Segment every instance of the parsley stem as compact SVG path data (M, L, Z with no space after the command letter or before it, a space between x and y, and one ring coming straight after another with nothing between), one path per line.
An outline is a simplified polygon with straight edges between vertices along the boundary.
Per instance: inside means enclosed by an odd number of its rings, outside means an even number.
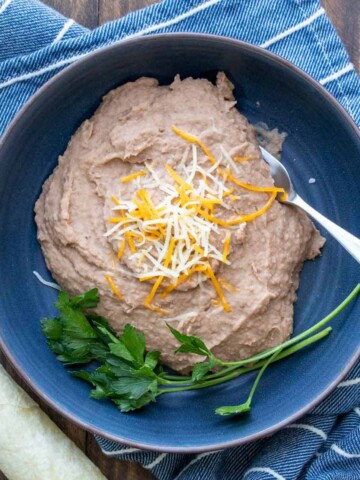
M316 334L306 339L301 342L286 349L282 345L281 351L271 363L275 363L287 357L320 340L327 336L332 331L332 327L328 327ZM264 359L251 366L246 367L242 367L243 374L251 371L256 370L262 367L266 363L266 359Z
M273 354L273 355L267 359L262 367L258 373L249 393L248 397L245 403L238 405L226 406L222 406L215 409L215 413L222 415L227 415L243 413L247 412L251 410L251 404L253 396L260 381L264 373L267 368L275 359L281 351L281 346Z
M285 350L283 345L274 348L277 350L272 354L277 353L276 358L265 359L252 366L248 367L238 368L232 367L230 372L226 369L216 373L217 378L213 378L194 384L189 385L189 381L187 386L172 387L166 388L160 390L159 394L176 392L206 388L212 386L231 380L243 374L263 367L268 362L273 363L289 356L311 344L316 342L328 335L332 329L329 327L320 332ZM173 384L178 384L178 382L174 382Z
M326 324L342 311L360 292L360 284L358 284L353 290L336 308L320 321L305 331L283 343L282 346L284 348L288 347L294 344L318 330ZM218 359L223 366L232 366L237 367L245 365L249 363L253 363L259 360L266 358L270 356L275 352L278 347L273 347L261 353L243 360L234 362L224 362Z
M180 381L184 380L191 381L191 376L175 375L171 375L165 374L164 376L163 374L163 378L169 380L178 380Z
M172 376L175 378L172 380L170 380L166 378L161 377L157 377L157 380L159 384L164 385L179 385L184 384L189 385L191 382L191 377L185 378L179 375L178 377Z
M333 328L328 327L327 328L295 345L285 349L283 345L279 345L282 347L282 351L272 363L273 363L287 357L313 343L323 338L329 334ZM208 374L202 378L204 380L208 380L224 376L225 373L229 373L241 367L237 366L230 366L220 371L213 373ZM248 367L244 366L241 366L243 373L246 373L257 369L261 367L266 362L266 358L259 361Z
M358 284L352 291L336 308L320 321L305 331L281 344L283 352L278 357L278 359L284 358L284 353L289 350L283 350L297 343L301 340L307 337L325 325L343 310L360 292L360 284ZM215 358L219 365L225 367L220 371L208 374L202 380L212 380L218 378L224 378L225 373L230 373L238 369L239 367L247 365L251 363L256 364L260 361L270 357L274 353L275 353L280 346L276 346L249 358L234 362L225 362L219 359ZM160 382L168 385L175 384L186 384L191 382L191 377L178 375L164 375L165 382ZM253 370L252 366L249 371ZM323 330L328 332L328 330Z
M272 355L272 356L267 359L264 363L260 370L250 391L248 398L246 402L247 405L250 406L253 396L260 380L268 366L275 361L276 357L278 357L281 352L282 348L280 346Z

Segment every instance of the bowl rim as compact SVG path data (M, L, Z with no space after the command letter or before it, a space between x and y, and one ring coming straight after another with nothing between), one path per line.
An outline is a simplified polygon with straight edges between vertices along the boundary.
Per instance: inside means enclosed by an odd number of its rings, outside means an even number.
M326 397L330 394L351 369L360 357L360 346L353 356L349 360L346 366L334 380L318 396L297 412L272 426L255 433L236 440L215 443L211 445L184 447L166 447L162 445L144 443L127 439L117 435L107 433L70 413L49 397L37 385L21 368L15 357L10 351L0 335L0 348L4 354L6 359L19 375L37 396L58 413L78 426L89 432L128 447L157 452L194 454L215 451L238 446L272 435L284 427L292 423L307 413L315 407ZM57 82L59 78L95 57L106 51L116 50L124 45L151 41L168 36L175 37L181 40L191 39L204 41L217 42L239 47L244 51L249 51L283 66L287 70L302 78L307 84L311 86L335 108L354 132L360 142L360 131L355 122L342 105L335 99L331 93L316 80L304 71L279 55L247 42L224 36L204 33L178 32L169 32L129 38L123 38L110 45L102 46L84 55L54 75L31 96L16 114L0 139L0 150L7 141L20 118L25 114L27 110L43 93L51 85ZM107 455L111 455L110 451Z

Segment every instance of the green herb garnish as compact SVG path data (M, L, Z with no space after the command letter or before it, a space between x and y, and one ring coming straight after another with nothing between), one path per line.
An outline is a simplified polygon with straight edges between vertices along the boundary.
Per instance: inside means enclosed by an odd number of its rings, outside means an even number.
M192 369L191 376L172 375L165 371L159 363L161 353L157 351L146 351L145 336L130 324L125 325L123 332L119 336L110 328L107 319L87 311L96 307L99 301L97 288L78 296L72 297L61 291L56 306L61 314L57 317L42 320L42 330L47 339L47 343L60 361L67 365L89 364L87 370L71 371L73 375L89 383L94 387L90 394L93 399L111 399L123 413L138 409L156 400L159 395L205 388L222 383L254 370L259 371L246 401L238 406L223 406L216 409L215 413L222 415L239 414L250 411L254 393L262 376L269 365L289 356L327 336L331 331L331 327L321 329L348 305L360 292L359 284L347 298L327 316L307 330L280 345L243 360L232 362L226 362L216 357L200 338L183 334L168 324L168 328L180 344L176 352L191 353L204 357L203 361L195 364Z

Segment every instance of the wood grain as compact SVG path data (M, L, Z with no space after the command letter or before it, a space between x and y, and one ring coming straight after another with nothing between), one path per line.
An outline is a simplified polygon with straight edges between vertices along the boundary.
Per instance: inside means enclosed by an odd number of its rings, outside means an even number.
M44 3L45 3L64 15L65 16L73 19L80 24L90 29L97 27L99 22L98 13L98 8L99 0L45 0Z
M134 462L126 462L106 457L101 450L93 435L89 434L88 433L87 442L86 454L101 470L108 480L115 480L119 479L124 480L151 480L154 478L152 474Z
M43 409L52 419L88 456L102 471L108 480L150 480L154 477L146 470L134 463L118 461L106 457L101 451L93 436L62 417L35 396L6 361L2 353L0 351L0 361L14 378L40 405ZM125 15L130 12L154 3L160 0L43 0L47 5L51 6L66 16L74 19L79 23L89 28L93 28L105 22ZM360 0L321 0L322 4L337 30L347 49L351 59L358 71L360 71ZM4 475L0 471L0 480L7 480Z
M129 13L147 6L154 3L156 3L160 0L99 0L99 24L102 24L110 20L124 16Z
M80 428L60 415L36 396L28 386L21 378L7 360L0 349L0 362L12 377L40 406L43 410L58 426L100 469L104 474L108 480L152 480L153 476L139 465L132 462L126 462L120 461L106 457L101 451L93 435ZM0 472L0 480L8 480L4 475Z
M360 72L360 0L322 0L322 4L343 42L347 50L351 60L358 72Z

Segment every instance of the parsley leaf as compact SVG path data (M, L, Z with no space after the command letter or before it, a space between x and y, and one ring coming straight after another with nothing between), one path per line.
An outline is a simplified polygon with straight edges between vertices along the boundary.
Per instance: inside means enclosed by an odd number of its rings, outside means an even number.
M195 364L192 370L192 380L193 382L197 382L203 379L204 376L208 373L214 368L215 364L214 362L210 360L211 361L207 361Z
M97 304L98 306L99 300L98 289L94 288L80 295L73 297L70 299L70 303L71 307L81 309L79 310L84 310L96 308Z
M212 353L206 346L204 342L199 338L195 336L191 336L189 335L183 334L171 326L167 323L168 328L181 345L175 352L188 353L192 353L204 356L213 357Z
M60 292L58 300L56 304L60 312L60 316L52 319L43 319L41 327L44 334L50 347L58 356L59 360L69 365L74 364L88 363L98 357L99 350L102 344L99 340L96 332L84 313L81 311L82 305L94 305L94 290L90 290L90 297L86 294L76 297L74 302L66 292Z
M60 314L53 318L42 319L41 327L48 344L60 361L67 365L88 364L87 370L71 371L72 375L92 385L90 396L95 399L110 399L123 412L129 412L141 408L154 401L160 395L175 392L205 388L228 381L252 370L259 370L246 402L240 405L224 406L218 408L214 411L220 415L232 415L250 411L252 399L262 375L271 363L287 357L327 336L331 331L331 327L319 330L344 308L360 293L360 284L351 293L336 309L310 328L280 345L267 350L252 357L234 362L226 362L217 358L199 337L184 334L167 324L168 328L180 344L176 352L196 354L207 358L203 361L195 364L190 377L179 376L167 371L160 365L161 355L159 351L146 351L144 334L128 323L119 336L112 330L105 318L88 310L96 307L99 301L98 290L94 289L74 297L65 292L60 292L56 305ZM213 372L215 366L217 371Z

